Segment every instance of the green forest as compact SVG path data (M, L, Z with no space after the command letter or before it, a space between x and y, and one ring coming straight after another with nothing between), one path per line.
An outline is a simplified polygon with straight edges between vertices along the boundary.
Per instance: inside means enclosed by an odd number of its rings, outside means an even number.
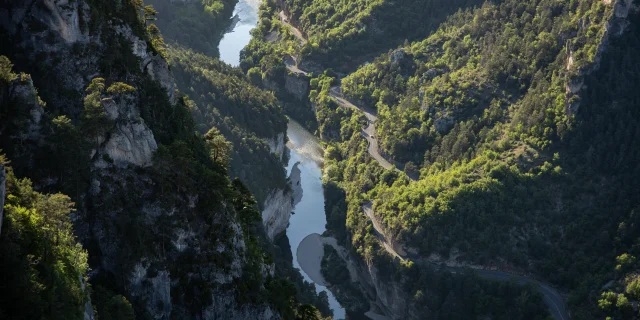
M323 177L327 236L336 238L350 258L326 244L320 266L323 277L351 320L373 309L401 319L554 319L565 313L573 319L637 319L640 296L640 200L639 95L640 5L637 0L452 0L262 0L251 42L241 53L239 68L218 60L218 42L233 24L234 0L175 1L171 0L82 1L6 3L0 13L0 195L5 195L0 227L0 270L3 276L0 319L260 319L321 320L333 317L326 292L318 293L294 266L289 239L285 233L268 240L260 212L273 190L290 191L285 168L290 158L285 147L288 116L321 138L324 150ZM550 309L549 299L565 303L568 311ZM349 272L355 262L358 281Z
M312 76L310 97L318 122L318 133L326 142L324 173L328 200L328 226L334 236L353 248L362 259L383 266L388 260L360 206L365 201L372 201L375 214L392 237L423 258L431 255L475 265L489 265L530 273L562 290L574 318L593 319L602 317L629 318L637 274L636 230L638 151L633 142L640 132L636 122L638 70L633 62L638 42L637 16L628 2L574 1L509 1L453 4L442 11L430 11L437 19L428 19L407 1L404 7L390 1L286 1L288 18L309 37L307 44L286 47L290 36L276 18L261 20L260 31L265 38L273 29L283 33L281 44L255 40L247 50L248 66L260 66L264 73L270 56L294 56L348 73L344 75L329 70ZM375 135L383 155L396 163L399 171L384 170L367 154L367 144L360 132L367 124L364 114L340 106L328 89L337 85L352 103L373 109L377 116ZM418 32L401 31L405 38L392 37L394 30L374 27L369 21L384 21L384 17L402 18ZM408 8L424 19L411 25L413 15L401 13ZM264 12L273 16L282 9L272 4ZM396 264L392 269L402 278L405 267ZM406 175L413 173L420 177L415 182Z

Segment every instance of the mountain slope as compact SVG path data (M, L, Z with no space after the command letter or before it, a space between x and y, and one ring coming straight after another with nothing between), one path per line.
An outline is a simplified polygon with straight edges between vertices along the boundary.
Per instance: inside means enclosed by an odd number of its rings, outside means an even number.
M13 75L7 58L1 58L0 109L0 146L11 161L16 176L30 178L39 192L65 192L77 205L72 215L69 200L61 201L54 222L61 223L60 234L69 237L62 245L49 237L39 242L45 248L57 246L79 257L62 273L65 287L52 280L41 282L46 294L57 288L73 290L73 295L59 294L60 301L51 301L43 317L92 318L91 313L83 314L88 291L80 292L84 269L82 252L74 243L68 218L73 222L74 232L87 251L91 272L88 276L93 289L92 300L102 318L132 318L132 308L137 318L262 319L293 319L302 311L314 313L316 309L298 302L294 286L287 280L275 276L273 258L263 250L271 245L264 237L255 200L244 184L227 175L229 144L215 130L204 136L197 132L189 107L192 103L185 97L176 95L173 77L164 56L166 52L157 28L149 23L154 13L140 1L47 1L4 3L0 12L1 55L7 55L15 65ZM9 196L4 217L7 233L18 225L19 214L30 207L30 199L23 200ZM26 315L22 310L11 309L10 294L2 299L2 316ZM66 256L55 256L59 263L45 255L44 268L65 268ZM30 249L16 252L16 262L38 256L39 252ZM22 192L11 185L15 179L9 174L7 191L11 194ZM47 233L52 228L35 224L35 231ZM2 241L4 254L15 242ZM3 264L8 274L23 273ZM29 307L35 307L37 301L28 300ZM54 307L64 309L65 313L55 313ZM7 292L17 293L19 288L11 287ZM64 195L51 197L64 200Z

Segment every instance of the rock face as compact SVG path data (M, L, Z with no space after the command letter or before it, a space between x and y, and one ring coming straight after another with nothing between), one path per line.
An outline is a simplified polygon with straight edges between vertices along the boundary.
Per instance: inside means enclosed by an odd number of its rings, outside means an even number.
M171 103L175 103L175 82L165 59L157 53L152 53L146 42L135 35L129 26L119 26L115 28L117 33L132 43L133 53L142 60L140 65L141 70L145 71L150 75L152 79L158 81L163 88L167 91L167 94Z
M295 74L291 73L287 73L285 77L285 89L288 93L292 94L295 98L301 101L305 101L307 99L309 91L309 78L303 75Z
M390 60L391 64L394 65L398 64L404 60L407 56L406 52L402 49L396 49L391 53Z
M6 9L0 9L0 25L12 34L19 32L20 24L31 19L35 19L45 24L46 28L58 34L66 43L85 42L88 40L88 29L81 27L81 20L88 21L87 11L88 7L83 1L65 0L48 0L36 1L32 0L30 1L24 1L24 6L16 6Z
M135 305L138 316L151 319L280 319L279 315L267 306L238 303L234 291L235 285L243 280L245 266L249 263L244 232L236 220L238 207L220 194L220 205L199 206L203 198L197 189L175 179L170 163L153 163L153 156L159 145L152 130L161 121L149 115L148 123L140 116L144 107L137 93L146 91L144 86L154 79L167 91L167 97L155 95L151 101L174 102L174 82L166 61L149 47L149 41L136 36L131 27L121 20L105 16L101 20L91 21L95 14L86 2L81 0L26 0L5 2L0 8L0 29L14 40L10 59L18 66L17 70L31 72L41 92L47 92L47 107L52 113L46 116L30 79L21 76L5 91L0 90L2 100L17 98L25 116L20 123L0 122L0 138L5 123L18 128L5 131L15 133L17 140L45 140L50 115L67 115L75 126L81 118L85 89L94 77L105 77L107 84L117 81L125 82L135 87L136 93L129 95L103 96L101 102L110 125L95 142L86 190L78 190L77 212L73 216L76 235L90 250L92 274L104 274L114 277L113 285ZM113 48L112 43L124 44L117 53L135 59L122 59L120 69L113 72L105 71L102 52ZM264 278L273 274L273 267L256 260ZM273 152L284 149L284 134L275 138ZM0 170L0 201L4 202L4 170ZM286 198L289 208L293 205L293 191L289 191ZM84 311L86 320L94 316L89 305ZM15 164L29 167L23 159L12 158ZM46 76L36 68L39 64L47 67ZM203 298L199 304L188 297Z
M3 212L4 203L6 195L6 175L4 165L0 163L0 234L2 230Z
M453 126L455 122L455 118L445 115L442 116L437 118L434 122L435 127L438 132L438 133L443 134L447 133Z
M280 133L276 136L268 141L269 146L271 154L275 154L279 155L281 161L285 151L286 142L285 141L285 133L283 132L281 133Z
M0 119L0 136L2 136L2 141L10 143L4 146L4 150L11 158L14 167L22 168L34 165L33 155L41 138L41 121L44 113L43 104L39 98L30 75L22 74L5 85L0 84L0 103L5 104L8 108L8 114L17 115L4 119Z
M256 307L252 308L244 306L238 306L236 302L235 297L227 292L218 292L211 295L213 303L203 311L202 317L195 318L199 320L214 320L223 319L234 320L257 319L281 319L270 307Z
M262 212L262 220L269 239L273 240L278 234L286 230L291 213L296 204L299 203L302 198L301 173L297 163L295 164L292 169L289 180L292 189L286 190L278 189L269 194L265 202L264 210Z
M158 149L153 133L141 117L138 109L132 96L125 95L114 99L110 98L106 98L101 101L108 119L113 121L114 125L105 136L102 140L106 140L101 146L98 155L106 155L117 165L124 166L131 164L142 167L147 166L151 164L153 153ZM103 157L96 158L96 166L104 169L107 165Z
M565 87L566 91L566 112L573 115L579 111L580 104L578 95L584 87L584 77L599 69L602 56L608 46L610 40L623 34L629 24L628 19L630 12L638 9L633 4L633 0L603 0L603 3L609 6L613 6L613 13L604 26L604 32L598 44L594 60L590 65L577 71L577 75L568 80ZM571 51L569 51L567 59L567 71L574 69L574 59Z

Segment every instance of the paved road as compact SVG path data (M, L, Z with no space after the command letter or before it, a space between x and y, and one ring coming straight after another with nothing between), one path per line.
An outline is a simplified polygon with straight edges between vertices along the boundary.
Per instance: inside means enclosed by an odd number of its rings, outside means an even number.
M543 296L544 301L547 305L551 314L558 320L570 320L569 316L564 300L557 291L547 284L528 277L494 270L474 269L477 274L484 278L503 281L512 279L521 284L533 284ZM332 87L330 90L330 96L342 106L359 110L364 113L368 121L368 126L363 129L362 134L369 143L368 152L378 163L386 169L397 168L380 154L378 144L375 135L375 123L377 119L374 111L366 107L359 108L344 98L339 87ZM376 218L373 212L371 202L365 202L362 207L363 211L373 224L377 236L389 254L402 260L411 259L418 262L426 262L419 257L411 257L403 250L402 245L390 243L385 236L384 230ZM291 25L288 20L284 11L280 11L280 18L282 23L288 26L296 38L304 45L307 41L300 30ZM286 67L292 72L307 75L308 73L298 68L297 63L293 58L285 60ZM444 269L453 273L462 273L467 268L445 266ZM409 177L415 181L415 177Z
M550 313L558 320L570 320L569 315L564 300L560 294L548 284L539 281L525 276L495 270L479 269L473 268L474 272L483 278L502 281L513 280L520 284L531 284L535 286L539 292L543 295L543 299L548 308ZM452 273L462 273L469 268L461 267L438 265L417 256L408 254L399 244L390 243L385 235L384 230L374 214L371 202L364 202L361 209L372 223L377 237L389 254L401 260L411 260L423 264L428 264L441 267L445 270Z
M289 20L284 11L280 11L279 15L282 23L288 26L292 34L297 38L299 42L303 45L307 42L307 39L305 38L300 30L289 23Z
M375 136L376 129L375 128L375 123L377 120L377 116L375 115L375 111L365 107L359 108L349 101L345 99L341 93L340 87L332 87L330 90L330 96L339 104L344 107L355 109L364 113L367 120L368 124L362 131L362 135L369 142L368 152L372 158L374 158L380 165L386 169L394 169L397 167L380 154L377 138Z
M308 74L307 72L302 70L298 68L296 58L290 56L286 56L284 60L285 65L289 71L293 73L302 75L307 76Z

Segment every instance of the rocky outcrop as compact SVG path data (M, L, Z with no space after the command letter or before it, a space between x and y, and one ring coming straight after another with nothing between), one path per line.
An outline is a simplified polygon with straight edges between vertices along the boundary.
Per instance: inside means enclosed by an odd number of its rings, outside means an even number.
M271 192L266 199L262 215L263 225L270 240L274 240L275 236L286 230L291 214L295 206L302 198L301 173L298 164L295 164L292 169L288 180L290 184L291 188L287 190L278 189Z
M4 164L0 163L0 234L2 230L3 212L4 203L6 195L6 175L5 171Z
M455 119L445 114L445 115L440 116L435 119L434 124L435 127L437 132L441 134L445 134L452 128L455 123Z
M134 54L141 59L141 70L145 71L150 75L152 79L158 81L160 84L166 91L170 101L173 105L175 102L175 91L176 89L174 80L166 60L159 54L152 51L145 40L141 39L134 34L130 27L126 26L117 26L115 29L117 33L132 43L132 50Z
M150 165L152 160L153 154L158 149L153 133L141 117L134 98L129 95L122 95L114 99L110 98L102 99L102 104L105 110L105 114L109 120L113 121L114 125L105 135L101 140L103 142L98 150L94 151L94 166L97 168L106 168L108 165L108 161L122 167L131 164L142 167Z
M0 140L8 144L2 147L6 153L14 163L13 168L22 168L29 167L34 165L33 155L42 137L40 132L42 127L41 122L44 112L43 108L44 104L39 98L30 76L25 74L20 74L14 79L5 84L0 83L0 103L5 109L4 114L13 116L0 119Z
M212 304L204 310L201 317L197 317L198 320L216 320L220 319L231 320L260 319L271 320L280 319L279 315L267 306L246 306L248 305L238 306L238 305L234 296L228 292L221 291L211 294Z
M393 51L390 56L390 61L392 65L396 65L402 62L407 56L407 54L405 50L403 49L397 49Z
M424 318L424 315L418 316L411 305L411 299L405 291L400 283L382 276L377 268L371 263L366 263L366 271L370 281L370 285L375 289L375 304L390 318L394 320L411 319L417 319Z
M307 76L295 73L287 72L285 79L285 90L292 95L297 99L301 101L305 101L308 97L309 89L309 79Z
M588 65L583 67L579 70L576 70L574 75L568 80L565 87L566 93L566 112L569 114L574 114L579 111L580 104L579 93L584 87L584 77L599 69L602 56L612 38L622 35L626 30L629 23L627 19L631 11L638 9L633 5L633 0L603 0L604 5L613 6L611 17L604 25L604 31L602 36L597 45L596 53L592 62ZM568 48L566 69L570 72L575 68L575 63L573 55L573 51Z
M285 138L285 134L286 133L282 132L277 135L268 141L270 152L273 154L279 155L279 159L282 160L285 150L286 143Z

